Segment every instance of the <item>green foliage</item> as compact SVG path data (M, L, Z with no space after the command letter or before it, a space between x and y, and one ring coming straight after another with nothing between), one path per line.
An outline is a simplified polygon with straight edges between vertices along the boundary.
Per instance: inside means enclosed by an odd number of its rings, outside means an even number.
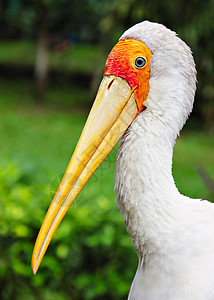
M58 35L65 38L77 38L78 40L91 41L97 41L97 35L98 31L96 25L100 17L94 10L90 2L91 1L83 0L80 1L76 0L32 0L8 0L3 6L2 18L3 18L0 30L0 36L5 36L5 29L10 37L28 37L32 38L37 36L42 14L46 14L47 20L49 34Z
M37 275L33 276L30 267L30 260L34 241L46 209L50 200L49 187L35 180L33 176L14 163L8 163L0 169L1 210L0 217L0 245L1 255L0 259L1 299L20 299L27 293L33 299L49 299L56 293L61 297L67 299L69 294L74 299L98 299L105 296L112 300L115 294L119 297L127 292L135 267L133 262L132 272L123 272L122 266L127 265L126 256L134 257L133 253L130 248L130 242L115 206L111 199L97 189L97 194L91 189L78 199L71 212L65 219L56 234L52 244ZM50 293L51 297L46 297L42 294Z

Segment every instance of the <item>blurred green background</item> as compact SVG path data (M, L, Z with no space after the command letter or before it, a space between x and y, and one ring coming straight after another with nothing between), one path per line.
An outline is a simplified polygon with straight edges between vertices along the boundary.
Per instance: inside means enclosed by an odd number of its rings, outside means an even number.
M164 24L176 32L193 50L198 72L198 89L193 113L175 145L173 171L176 183L181 192L192 197L214 200L214 38L214 0L182 0L149 1L141 0L81 0L1 0L0 5L0 203L0 299L71 299L75 300L86 299L126 299L137 265L137 258L116 205L114 186L114 171L117 146L95 173L77 199L58 229L36 276L32 275L30 263L34 243L39 229L57 186L68 163L82 129L103 73L105 61L108 53L123 31L136 23L146 19Z

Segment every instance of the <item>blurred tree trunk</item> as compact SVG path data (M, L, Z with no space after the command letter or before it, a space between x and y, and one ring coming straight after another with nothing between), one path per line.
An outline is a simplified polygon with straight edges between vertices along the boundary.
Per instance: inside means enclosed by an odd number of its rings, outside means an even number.
M214 200L214 181L210 175L208 173L203 166L199 165L197 168L197 170L202 179L204 183L208 189L210 193L212 198L213 198L213 202Z
M48 19L48 9L46 5L41 4L38 9L38 41L36 57L35 66L35 77L36 79L38 96L41 98L43 96L47 86L48 72Z

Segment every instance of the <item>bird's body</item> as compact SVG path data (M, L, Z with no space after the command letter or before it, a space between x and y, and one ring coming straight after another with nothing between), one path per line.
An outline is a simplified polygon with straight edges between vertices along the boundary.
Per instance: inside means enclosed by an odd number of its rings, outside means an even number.
M107 60L103 81L76 149L60 186L46 216L38 237L35 247L32 260L32 270L36 272L49 243L59 223L81 189L124 132L120 145L117 158L115 177L115 186L118 205L139 258L139 265L129 295L129 300L214 300L214 207L210 202L197 199L192 199L180 194L174 182L172 174L172 165L173 147L177 137L192 109L196 86L196 74L194 62L189 47L171 31L162 25L145 21L134 26L125 32L118 43L111 52Z

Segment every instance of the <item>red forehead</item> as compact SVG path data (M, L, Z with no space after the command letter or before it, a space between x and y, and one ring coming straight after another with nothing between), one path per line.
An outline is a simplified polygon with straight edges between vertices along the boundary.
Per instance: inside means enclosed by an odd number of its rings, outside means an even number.
M151 51L146 47L144 43L138 40L132 39L123 39L116 44L110 53L107 59L105 67L104 75L114 75L126 79L132 88L140 85L140 81L149 76L149 62L152 55ZM144 68L138 69L133 65L137 57L143 57L148 61Z

